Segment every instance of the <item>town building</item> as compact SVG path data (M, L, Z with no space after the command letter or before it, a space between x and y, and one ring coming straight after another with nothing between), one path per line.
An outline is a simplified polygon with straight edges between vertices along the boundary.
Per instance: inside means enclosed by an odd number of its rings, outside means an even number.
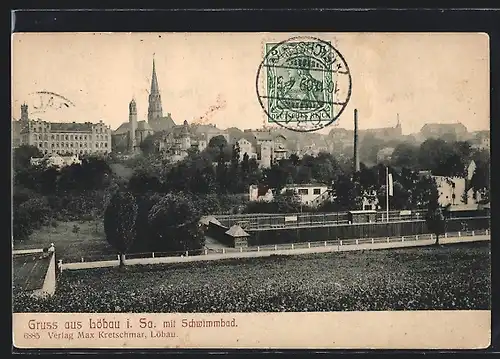
M456 123L428 123L423 126L420 131L419 135L423 140L433 138L447 138L447 136L454 140L462 140L467 138L468 133L467 129L462 123L458 122Z
M75 164L81 164L82 162L80 158L76 155L62 156L56 153L54 154L48 154L43 157L37 158L30 158L30 164L34 166L55 167L59 169L68 166Z
M362 196L361 199L362 203L361 208L365 211L376 210L380 208L379 203L378 195L376 190L371 190L373 191L365 191Z
M229 144L230 139L227 132L221 129L217 128L215 124L199 124L193 123L190 127L193 136L203 136L208 144L212 138L219 136L223 136Z
M392 155L395 149L396 148L390 147L385 147L383 148L377 152L377 162L379 163L383 163L391 161Z
M283 194L290 192L294 193L303 205L312 206L317 206L330 199L331 197L331 190L328 185L320 183L309 183L307 184L288 184L281 189L280 193ZM269 202L273 200L275 193L275 189L262 185L249 185L249 201L264 201Z
M151 86L148 101L148 110L147 121L142 120L138 122L137 113L137 106L134 98L129 104L129 121L121 124L113 133L113 148L119 152L122 150L131 153L137 152L141 144L148 136L161 131L167 131L176 126L169 112L164 117L161 97L158 82L154 58L153 60Z
M484 150L490 150L490 131L479 131L473 134L474 135L472 139L471 138L472 147L477 149Z
M249 188L249 201L263 201L268 202L272 201L274 196L273 191L269 186L261 185L250 185Z
M44 154L76 155L97 154L103 155L111 152L111 128L101 121L97 123L86 122L82 123L70 122L72 123L60 123L50 122L39 119L28 119L28 106L24 103L21 107L21 118L13 123L13 142L15 147L22 145L28 145L37 147Z
M397 122L394 127L372 128L371 129L359 130L359 135L361 140L366 136L371 135L378 139L386 141L401 139L402 135L402 127L398 117Z
M240 157L244 156L244 152L248 154L250 158L255 158L259 164L260 167L267 168L277 161L284 159L288 159L291 153L287 146L286 141L287 140L285 136L279 133L274 133L267 129L257 130L250 130L246 129L244 132L242 137L236 140L240 148Z

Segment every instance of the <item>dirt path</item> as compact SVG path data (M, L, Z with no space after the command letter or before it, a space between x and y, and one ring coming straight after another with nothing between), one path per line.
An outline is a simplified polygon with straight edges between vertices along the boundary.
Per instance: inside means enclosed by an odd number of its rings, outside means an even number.
M434 240L425 239L396 242L386 242L338 245L329 245L322 247L303 248L291 249L269 249L257 251L217 253L211 253L204 255L177 257L163 257L149 258L129 259L125 260L127 265L139 265L169 263L177 263L199 261L227 259L257 257L264 257L274 255L294 255L346 251L366 250L396 248L424 246L433 244ZM63 263L62 268L64 270L69 269L74 270L81 269L111 267L118 266L120 262L117 260L69 263ZM440 243L444 245L448 244L481 241L491 241L491 235L484 235L461 237L451 237L440 239Z

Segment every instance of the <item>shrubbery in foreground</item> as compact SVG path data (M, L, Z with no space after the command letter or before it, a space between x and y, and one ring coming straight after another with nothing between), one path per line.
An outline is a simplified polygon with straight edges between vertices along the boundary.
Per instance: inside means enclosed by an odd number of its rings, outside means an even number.
M473 243L438 247L429 247L262 258L149 266L128 266L125 272L114 269L83 270L74 272L66 271L59 279L57 294L52 298L39 301L17 293L14 297L14 312L242 312L407 310L490 309L490 260L489 243Z

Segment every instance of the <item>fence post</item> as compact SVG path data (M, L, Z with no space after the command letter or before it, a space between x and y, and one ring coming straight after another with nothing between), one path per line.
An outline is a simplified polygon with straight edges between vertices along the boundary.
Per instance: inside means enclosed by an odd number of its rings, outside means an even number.
M485 231L486 236L487 235L488 235L489 232L487 228Z
M277 250L277 246L276 243L274 247L275 251Z
M433 237L432 232L430 235L430 238L432 241Z
M356 244L357 246L359 244L359 240L357 238L355 242Z
M327 241L325 241L324 244L325 248L327 245Z
M308 248L311 248L311 245L309 241L308 244Z
M223 254L225 254L225 248L223 248L222 251Z
M340 240L340 246L344 245L342 244L342 240Z
M419 238L419 236L417 235L415 235L415 240L418 240Z
M242 247L240 247L240 252L242 252Z
M404 236L402 236L401 239L402 242L404 242Z
M152 254L152 258L155 258L154 253L153 251Z
M292 242L291 247L291 249L294 249L294 244Z
M371 241L372 244L374 244L374 238L372 238Z
M187 250L185 253L186 257L189 256L189 252Z
M458 231L458 237L461 237L461 233L462 232Z
M447 233L446 234L445 232L444 237L447 238Z
M390 241L390 238L388 236L387 238L387 243L391 242Z
M471 233L472 236L474 236L474 229Z
M257 246L257 251L260 252L260 246Z
M208 253L208 251L206 248L204 251L205 255L209 254Z

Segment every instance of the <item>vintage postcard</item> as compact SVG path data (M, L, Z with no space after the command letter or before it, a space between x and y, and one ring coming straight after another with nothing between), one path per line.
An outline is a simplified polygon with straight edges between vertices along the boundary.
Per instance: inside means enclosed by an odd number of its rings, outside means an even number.
M13 272L13 338L15 348L108 348L419 349L456 349L487 348L490 344L490 130L489 37L483 33L17 33L12 36Z

